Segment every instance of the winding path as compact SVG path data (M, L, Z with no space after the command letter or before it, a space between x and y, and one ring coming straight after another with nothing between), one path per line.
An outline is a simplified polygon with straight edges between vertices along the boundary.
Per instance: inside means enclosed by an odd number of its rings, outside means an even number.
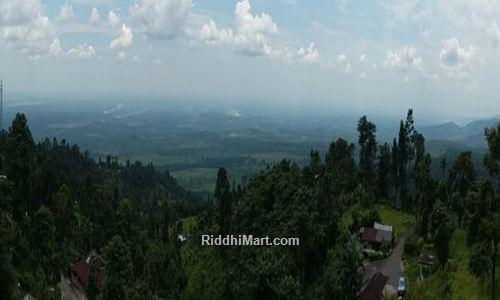
M365 271L364 277L363 279L365 282L371 278L376 272L380 272L385 275L389 277L386 287L388 292L396 293L397 289L398 282L400 277L404 275L404 265L402 260L402 256L404 252L405 241L406 239L406 235L402 235L399 240L398 244L394 250L391 256L383 260L376 261L370 262L364 265Z

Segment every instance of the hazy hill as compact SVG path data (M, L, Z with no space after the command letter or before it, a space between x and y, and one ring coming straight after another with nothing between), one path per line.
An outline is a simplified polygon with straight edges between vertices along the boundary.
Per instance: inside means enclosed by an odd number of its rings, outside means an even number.
M500 122L500 118L492 118L494 119L479 120L472 122L464 126L460 126L452 122L445 123L434 126L423 127L419 130L423 133L427 140L439 140L452 141L465 146L469 148L482 150L486 148L486 143L484 137L484 129L488 127L492 127Z

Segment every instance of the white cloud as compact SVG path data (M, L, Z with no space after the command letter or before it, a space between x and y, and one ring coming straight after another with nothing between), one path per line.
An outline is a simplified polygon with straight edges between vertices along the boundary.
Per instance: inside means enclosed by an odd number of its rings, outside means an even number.
M110 10L108 14L108 24L112 27L114 28L120 26L121 22L121 18L119 14L114 12L113 10Z
M362 54L359 59L359 63L360 63L362 64L367 62L367 56L366 54Z
M191 35L209 44L228 44L234 46L237 53L248 56L265 56L282 59L287 62L291 60L293 56L287 48L277 48L270 46L268 41L269 35L276 33L278 31L278 27L267 13L262 13L259 15L252 15L250 3L248 0L242 0L236 4L235 11L235 26L234 30L230 28L228 29L219 29L213 20L204 24L198 32L187 32Z
M459 69L468 69L470 66L471 60L473 56L474 48L471 46L468 50L460 47L460 44L458 39L454 37L448 39L443 42L440 54L440 61L446 66L451 67L455 67Z
M244 0L236 3L235 13L237 33L248 36L255 36L260 34L264 34L275 33L278 29L277 25L273 22L272 18L266 13L262 13L259 15L252 15L251 10L250 4L248 0Z
M133 42L133 34L131 28L123 24L122 26L120 35L111 41L110 46L110 48L129 48L132 46Z
M403 72L408 71L411 67L421 71L423 70L423 62L422 58L418 54L416 48L412 46L404 46L401 48L393 51L389 50L386 55L386 57L383 64L386 68L393 69Z
M73 6L67 3L65 3L60 9L59 16L59 20L64 23L65 22L69 22L73 20L74 20L75 16L73 8Z
M183 31L185 23L193 5L191 0L142 0L138 3L135 3L130 9L130 13L134 20L142 25L146 34L150 37L162 39L170 39L176 37Z
M0 26L17 26L24 25L31 22L33 20L41 13L42 9L42 4L40 0L0 0Z
M209 19L209 22L204 24L201 29L199 33L199 39L205 42L210 43L232 43L235 39L234 32L230 29L218 29L214 21Z
M309 46L306 48L302 47L298 50L297 55L299 61L306 63L315 63L319 61L320 55L314 44L314 43L311 42Z
M89 20L89 24L95 26L100 24L100 15L98 9L95 7L93 7Z
M121 61L123 61L126 57L126 53L124 52L119 52L117 55L117 59Z
M31 56L38 54L47 54L49 50L49 46L53 39L53 33L51 27L49 18L39 13L32 23L24 24L25 25L8 26L1 28L2 37L7 43L8 47L19 49L23 52Z
M74 48L68 50L66 55L70 58L77 59L86 59L91 58L95 56L96 52L93 46L85 43Z
M61 56L63 54L63 50L61 46L60 42L58 38L55 38L49 47L49 52L50 56L57 57Z

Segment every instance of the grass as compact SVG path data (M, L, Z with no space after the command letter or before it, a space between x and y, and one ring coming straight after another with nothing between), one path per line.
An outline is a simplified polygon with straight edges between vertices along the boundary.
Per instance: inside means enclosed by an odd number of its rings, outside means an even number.
M376 205L376 208L381 218L381 221L383 224L392 225L393 227L395 241L398 241L401 234L405 233L415 224L415 220L414 216L408 214L394 209L385 205Z
M180 185L189 190L195 192L212 192L215 188L215 184L217 176L217 169L213 168L195 168L191 170L186 170L174 172L171 173L173 177L175 177Z
M477 300L490 299L490 280L486 279L482 280L475 277L469 272L469 261L470 251L466 243L466 235L465 231L461 229L456 229L453 234L450 243L450 255L449 262L444 270L439 270L427 278L421 283L417 283L417 279L419 275L419 271L417 262L417 258L407 258L405 261L406 275L411 283L415 286L419 286L419 289L415 289L410 285L409 293L412 292L410 299L427 299L431 300L446 299L455 299L460 300L464 299ZM500 289L497 283L497 295L500 291ZM497 279L500 272L497 267Z

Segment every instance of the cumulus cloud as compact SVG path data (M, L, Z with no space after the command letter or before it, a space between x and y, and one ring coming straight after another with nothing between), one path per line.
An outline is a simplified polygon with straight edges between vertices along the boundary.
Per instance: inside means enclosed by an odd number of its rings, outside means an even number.
M30 22L36 18L42 11L42 4L40 0L2 0L0 3L0 26L17 26L24 25Z
M93 7L89 20L89 24L95 26L100 24L100 15L98 9L95 7Z
M85 44L80 45L75 48L69 49L66 55L70 58L75 59L86 59L91 58L95 56L96 52L93 46L85 43Z
M235 11L235 28L222 29L218 28L214 21L212 20L202 26L199 32L189 33L200 40L209 44L228 44L234 46L237 53L248 56L266 56L274 58L279 58L285 61L290 61L293 56L287 48L277 48L270 46L268 41L269 35L276 33L279 30L277 24L273 22L271 16L266 13L262 13L258 15L252 14L249 0L242 0L236 4Z
M250 2L248 0L244 0L237 3L235 10L235 14L237 29L238 33L244 35L250 36L254 36L260 34L264 34L275 33L278 29L277 25L273 22L272 18L266 13L262 13L259 15L252 15L251 10Z
M121 61L125 60L126 56L126 53L124 52L119 52L117 55L117 59Z
M193 5L191 0L142 0L138 3L136 3L129 9L132 17L135 21L142 25L146 34L150 37L162 39L170 39L177 36L184 31L184 26Z
M309 46L306 48L302 47L298 50L297 55L299 61L306 63L315 63L319 61L320 54L319 53L314 44L314 43L311 42Z
M112 27L114 28L120 26L121 22L121 18L120 15L112 10L110 10L108 14L108 24Z
M474 48L471 46L468 50L460 47L460 44L458 39L454 37L448 39L443 42L440 54L440 60L443 65L450 67L454 67L460 69L468 69L470 66L471 60L473 56Z
M129 48L132 46L133 42L133 34L131 28L123 24L122 26L120 35L111 41L110 46L110 48Z
M62 55L63 54L63 50L61 46L60 42L58 38L55 38L49 47L49 55L54 57L58 57Z
M49 18L39 13L32 23L28 23L24 25L8 26L2 28L2 38L6 41L8 46L14 48L19 49L30 56L33 56L48 53L50 44L53 38L53 31L52 31Z
M73 6L67 3L65 3L60 9L59 16L59 20L64 23L65 22L69 22L73 20L74 20L75 16L73 8Z
M412 46L404 46L401 48L393 51L389 50L386 55L386 57L383 64L386 68L393 69L403 72L408 71L411 67L421 71L423 70L423 62L422 58L418 54L416 48Z

